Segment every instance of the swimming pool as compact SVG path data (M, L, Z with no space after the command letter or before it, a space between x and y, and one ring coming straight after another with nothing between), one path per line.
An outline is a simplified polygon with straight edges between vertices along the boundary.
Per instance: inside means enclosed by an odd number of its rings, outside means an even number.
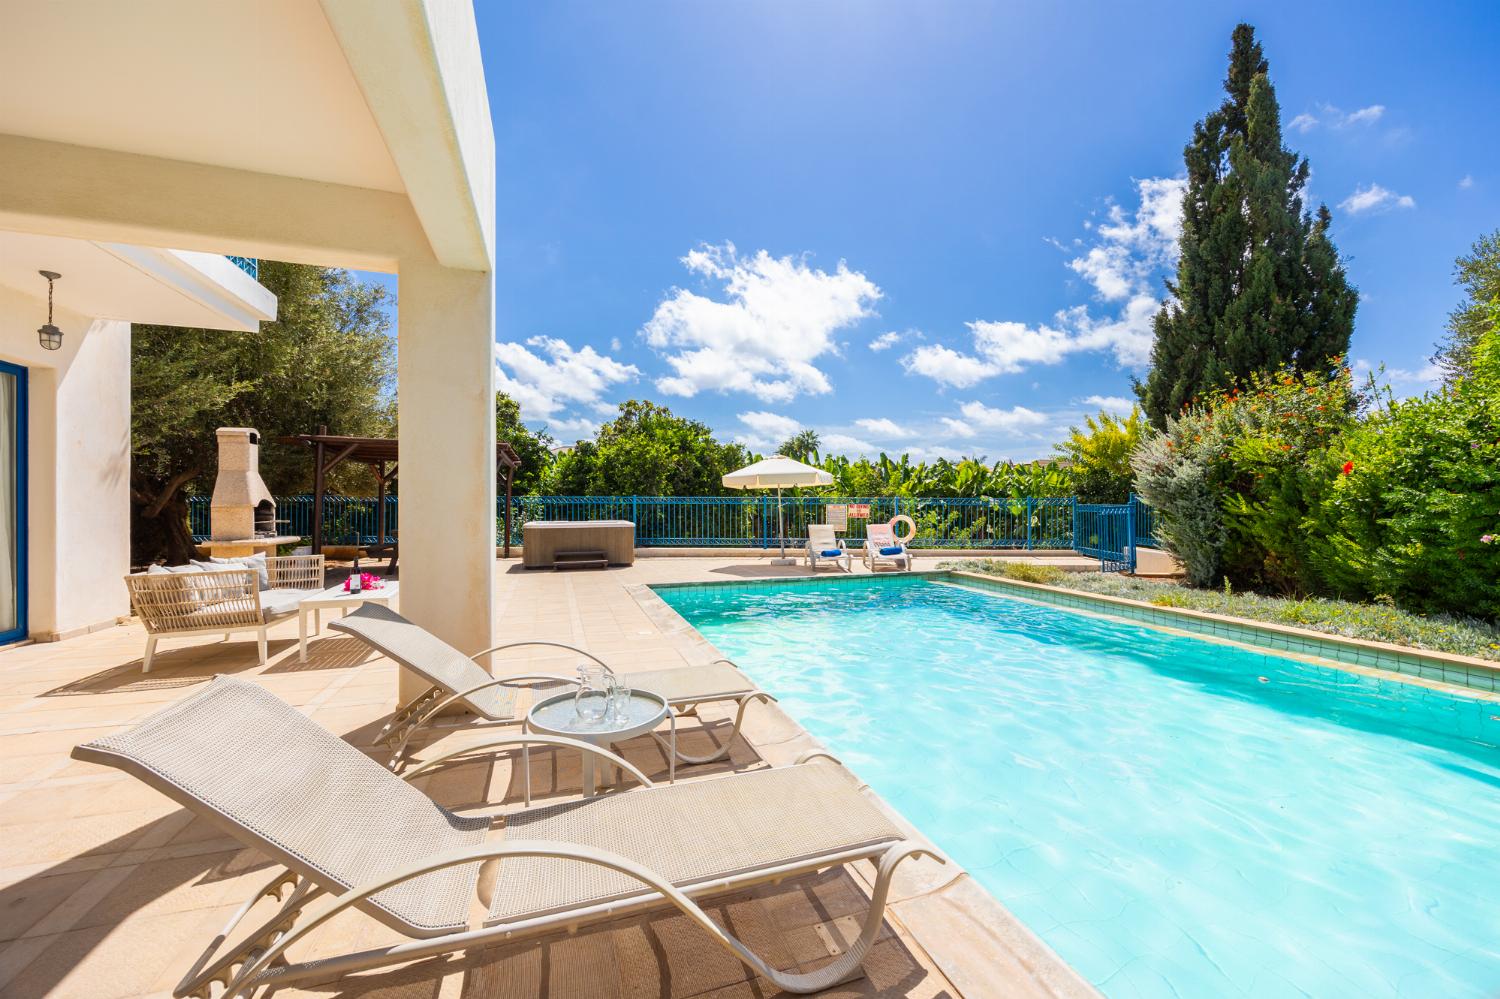
M1500 703L1125 624L924 578L866 578L841 581L657 588L657 594L780 701L785 708L1108 996L1495 996L1500 980Z

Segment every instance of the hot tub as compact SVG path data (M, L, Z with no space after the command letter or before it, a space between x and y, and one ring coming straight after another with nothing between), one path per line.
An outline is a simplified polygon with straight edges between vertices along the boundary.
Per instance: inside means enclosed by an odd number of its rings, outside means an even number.
M622 520L600 520L596 521L529 521L523 525L523 565L527 568L587 567L633 564L635 527L633 522Z

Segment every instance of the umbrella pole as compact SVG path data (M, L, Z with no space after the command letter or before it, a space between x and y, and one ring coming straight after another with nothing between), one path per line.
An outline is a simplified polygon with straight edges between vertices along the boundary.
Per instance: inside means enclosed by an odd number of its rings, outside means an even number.
M793 560L786 558L784 520L782 506L781 487L777 486L778 534L780 545L780 557L774 560L772 564L783 565L793 564Z

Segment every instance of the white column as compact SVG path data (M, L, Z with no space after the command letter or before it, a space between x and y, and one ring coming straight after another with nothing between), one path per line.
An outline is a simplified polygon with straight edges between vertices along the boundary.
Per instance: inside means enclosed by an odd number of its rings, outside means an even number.
M496 519L493 320L493 274L444 268L429 258L403 261L399 272L398 387L400 453L399 478L400 608L403 614L468 655L492 645ZM403 674L400 693L403 699L420 691L420 683Z

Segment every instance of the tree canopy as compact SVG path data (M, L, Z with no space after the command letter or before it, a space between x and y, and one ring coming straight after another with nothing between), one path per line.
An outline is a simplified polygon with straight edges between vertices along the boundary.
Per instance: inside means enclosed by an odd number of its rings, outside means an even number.
M1143 439L1144 423L1140 407L1133 407L1131 413L1123 418L1107 412L1100 412L1097 417L1086 417L1085 427L1071 427L1068 438L1057 445L1057 452L1069 461L1076 492L1080 501L1088 503L1122 503L1131 494L1134 475L1130 458Z
M1455 282L1465 291L1465 300L1450 314L1447 324L1447 335L1433 360L1443 369L1446 380L1452 382L1474 373L1474 350L1481 338L1492 332L1493 309L1500 300L1500 228L1474 242L1469 255L1459 257L1455 264Z
M312 469L305 450L276 446L276 436L309 432L324 424L340 435L387 436L394 422L389 390L394 367L387 309L393 302L384 288L361 283L344 271L262 260L258 280L278 296L278 316L255 333L142 325L132 327L132 549L137 564L163 557L178 563L193 552L186 526L186 495L210 492L217 467L216 428L223 426L252 426L262 432L261 475L277 495L308 489ZM336 469L335 486L362 492L369 488L367 469L353 465Z
M543 479L542 492L558 495L661 495L694 496L723 494L722 475L748 464L748 455L740 445L720 443L704 423L674 415L668 408L648 401L632 400L620 404L618 417L602 426L595 440L579 442L573 449L557 455Z
M518 495L536 491L552 460L553 439L545 429L532 431L523 424L519 404L505 392L496 392L496 440L509 443L520 458L521 466L516 473L512 484L513 492Z
M1234 31L1223 103L1196 125L1184 153L1187 178L1176 280L1166 283L1170 296L1155 318L1152 366L1145 382L1135 387L1149 419L1158 428L1197 397L1245 380L1253 373L1287 367L1296 372L1322 370L1347 353L1357 302L1329 234L1332 217L1324 205L1314 214L1304 210L1303 192L1309 172L1308 162L1283 146L1279 106L1268 75L1268 63L1250 25L1240 24Z
M811 429L803 429L779 445L777 450L778 454L805 462L816 459L821 443L820 437L816 431Z

